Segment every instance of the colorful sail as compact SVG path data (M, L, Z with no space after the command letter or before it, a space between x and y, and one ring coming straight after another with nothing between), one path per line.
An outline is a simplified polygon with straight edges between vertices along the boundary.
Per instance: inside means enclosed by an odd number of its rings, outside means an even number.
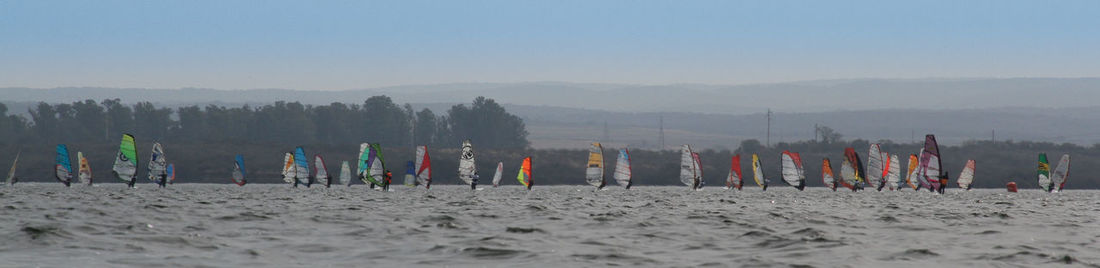
M824 158L822 163L822 177L824 185L830 189L835 191L837 187L836 177L834 177L834 173L831 167L830 159Z
M606 184L604 177L605 166L603 156L603 150L602 145L598 142L593 142L590 147L585 173L585 176L587 183L598 188L603 188Z
M327 166L324 161L323 157L319 154L315 154L314 159L314 182L323 184L326 188L331 186L331 178L328 174L327 170Z
M410 187L416 187L417 184L415 176L415 162L413 161L407 161L406 166L406 173L404 177L404 185Z
M15 176L15 174L18 162L21 152L22 151L18 151L13 161L13 163L10 170L9 171L7 178L6 184L10 185L14 185L18 180Z
M370 161L371 148L369 143L361 143L360 146L359 156L357 164L356 176L362 181L367 184L372 184L369 178L368 172ZM348 184L350 187L350 182Z
M458 170L458 177L468 185L476 186L475 176L477 176L475 157L475 153L470 140L465 140L462 144Z
M913 154L909 156L907 174L905 181L912 189L916 190L920 189L921 184L918 180L919 160L917 155Z
M166 170L167 174L167 181L169 184L173 183L176 177L175 169L173 163L169 163L167 166Z
M758 186L762 188L765 192L770 181L768 180L764 173L764 170L757 154L752 154L752 161L753 177Z
M857 152L853 148L849 147L845 149L845 156L841 170L841 180L839 181L841 185L854 191L861 190L863 189L864 180L863 175L864 174L862 162Z
M903 182L901 176L900 162L899 158L896 154L890 156L889 161L887 165L887 169L886 182L889 187L890 191L899 190L902 186Z
M695 167L696 163L693 156L693 152L691 149L690 145L684 144L681 148L680 175L680 179L682 183L694 189L696 183L696 179L697 175L695 174L696 170Z
M296 185L303 185L310 188L311 181L309 176L310 172L308 160L303 148L300 146L295 148L294 155L295 173Z
M503 162L498 162L498 164L492 180L492 183L493 187L498 187L503 175Z
M632 172L631 161L628 149L624 148L620 150L618 156L615 169L614 178L619 185L623 186L627 189L631 188L632 182Z
M428 154L426 146L418 146L416 152L416 163L415 161L416 178L419 184L423 185L430 190L431 182L431 163L429 154Z
M731 189L734 188L741 191L743 185L742 172L740 161L740 155L738 154L731 157L731 162L729 174L727 180L727 189Z
M136 152L135 138L130 134L123 134L121 139L120 148L114 164L112 170L117 178L127 183L132 187L136 181L136 175L138 163Z
M243 155L237 154L235 158L233 171L231 177L234 183L240 186L247 184L246 177L246 170Z
M379 143L371 144L370 167L368 171L369 173L369 178L376 183L376 185L387 189L391 182L390 179L387 175L388 169L386 169L381 147Z
M66 144L58 144L56 148L55 167L55 175L56 179L68 187L70 185L72 178L72 170L69 153Z
M971 189L975 174L975 168L976 162L972 159L967 161L960 175L957 180L957 183L960 188L967 190Z
M150 160L149 164L147 166L148 176L147 174L148 179L155 183L162 185L167 184L167 164L162 145L158 143L154 143L152 148Z
M782 171L781 172L782 178L785 183L800 190L803 190L805 186L803 165L800 158L797 153L792 153L788 151L783 151L781 154Z
M346 186L350 186L352 182L352 177L351 172L350 165L348 161L342 161L341 164L341 170L339 175L340 183L341 184Z
M942 171L942 165L938 145L935 139L934 135L928 134L926 138L924 149L920 158L921 163L922 177L928 182L930 191L940 191L942 186L941 179L946 177Z
M1061 158L1058 165L1054 170L1051 178L1052 182L1052 190L1058 192L1062 190L1068 178L1070 167L1070 157L1068 154L1064 154Z
M92 175L89 163L82 153L78 151L77 155L78 167L78 174L77 176L81 184L92 185Z
M523 161L520 168L519 172L517 176L517 180L529 190L532 188L533 184L531 157L526 157Z
M285 153L284 160L284 166L282 172L283 178L286 183L290 184L295 185L296 181L295 177L296 173L296 168L294 156L293 154L288 152L289 153Z
M868 160L866 168L865 183L866 181L868 187L880 190L884 186L883 174L885 170L885 162L888 159L884 159L880 148L879 144L871 144L868 155Z
M1050 166L1045 153L1039 154L1038 167L1037 171L1038 173L1038 184L1041 189L1048 192L1052 191L1052 180L1050 177Z

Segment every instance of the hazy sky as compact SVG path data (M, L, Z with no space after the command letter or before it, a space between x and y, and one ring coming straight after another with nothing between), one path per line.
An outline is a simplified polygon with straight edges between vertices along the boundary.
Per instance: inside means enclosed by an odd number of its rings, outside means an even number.
M591 1L280 1L274 0L254 1L18 1L0 0L0 86L53 87L62 86L338 89L366 88L391 85L471 82L563 81L650 84L689 83L734 84L844 78L1002 77L1067 77L1100 76L1100 1Z

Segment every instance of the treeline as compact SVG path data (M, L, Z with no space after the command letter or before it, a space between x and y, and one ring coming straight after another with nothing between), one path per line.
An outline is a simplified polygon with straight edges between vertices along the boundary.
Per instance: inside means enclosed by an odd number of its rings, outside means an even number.
M951 187L956 187L955 180L967 159L977 160L975 188L1003 188L1008 181L1016 181L1022 188L1037 189L1036 180L1037 153L1046 152L1054 162L1065 153L1072 155L1073 163L1067 189L1098 189L1100 185L1094 178L1100 171L1100 146L1084 147L1071 144L1057 144L1045 142L976 141L957 146L941 146L944 168L950 172ZM280 174L284 153L298 144L276 143L239 143L223 141L164 143L168 161L175 164L181 182L228 183L234 155L239 153L245 156L251 183L281 183ZM834 172L839 172L844 148L853 146L865 161L871 142L864 140L826 142L810 141L776 144L767 148L755 140L745 140L736 151L700 149L705 181L708 187L721 187L729 173L731 156L739 153L747 190L759 190L751 178L751 153L758 153L773 187L786 187L780 177L780 152L787 150L801 153L806 171L807 186L821 187L821 160L826 157L832 159ZM483 149L475 142L478 168L485 183L491 178L497 162L504 162L504 185L517 185L515 178L522 157L533 156L533 177L538 185L583 185L587 150L573 149ZM679 152L675 150L658 151L631 149L635 185L679 185ZM23 151L17 175L25 181L53 181L53 144L36 144L21 146L7 145L2 148L5 152ZM84 152L89 157L94 174L99 182L115 182L109 171L117 145L113 143L71 143L69 149ZM457 177L457 164L460 152L455 146L430 146L435 184L459 184ZM303 144L307 154L321 154L326 158L329 174L338 174L340 161L354 161L358 148L358 143L326 144ZM403 177L406 161L413 160L414 149L410 146L399 145L383 146L387 169L394 171L396 181ZM879 141L883 150L899 156L905 166L908 154L917 153L923 144ZM145 165L152 140L138 138L139 164ZM605 175L611 181L617 148L606 148L605 155L608 166ZM5 154L0 160L10 164L13 154ZM143 168L138 178L146 178Z
M119 99L110 99L97 102L90 100L61 104L40 103L29 110L30 118L8 114L7 107L0 103L0 142L29 144L82 143L117 142L121 133L130 133L141 139L155 140L164 143L272 143L293 145L302 144L357 144L363 142L381 143L385 145L405 145L422 144L437 147L458 147L462 139L471 139L484 148L526 148L529 144L524 123L520 118L509 113L492 99L478 97L470 105L462 104L453 106L444 115L437 115L429 109L414 111L410 104L400 106L386 96L375 96L367 99L361 104L346 104L338 102L320 106L304 105L298 102L282 102L256 107L190 106L173 109L157 107L147 101L125 106Z

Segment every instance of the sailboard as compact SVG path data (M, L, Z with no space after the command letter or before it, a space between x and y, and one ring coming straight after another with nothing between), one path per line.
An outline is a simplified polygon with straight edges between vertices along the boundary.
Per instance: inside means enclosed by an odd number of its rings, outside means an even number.
M880 191L884 184L883 175L885 168L885 163L886 159L884 159L879 144L871 144L868 155L867 156L868 160L866 168L865 183L866 181L868 187L873 188Z
M915 190L919 190L922 184L918 180L919 160L917 155L913 154L909 156L907 174L905 181L911 188Z
M89 163L82 153L78 151L77 155L78 167L78 173L77 177L80 183L87 185L92 185L93 181L92 180L92 175Z
M69 153L66 144L59 144L56 146L55 169L55 177L59 182L63 183L66 187L70 186L72 178L72 170Z
M783 151L781 154L782 171L781 173L783 181L787 184L801 191L805 186L803 165L799 156L797 153L792 153L788 151Z
M1061 158L1057 166L1053 171L1052 178L1051 176L1052 185L1051 187L1054 192L1059 192L1063 189L1066 182L1068 178L1070 169L1070 157L1068 154L1064 154Z
M618 156L615 169L614 178L619 185L623 186L628 190L632 185L632 172L631 161L628 149L624 148L619 150Z
M975 167L976 163L974 159L969 159L966 163L957 180L957 183L959 187L966 190L971 190L975 174Z
M890 155L889 162L887 165L886 182L888 184L889 190L893 191L898 190L902 187L901 171L899 159L898 155Z
M532 167L532 161L531 157L526 157L522 162L520 169L517 176L517 180L530 191L533 186Z
M293 153L287 152L284 157L284 166L282 172L284 182L292 185L296 185L296 181L295 176L297 172L295 170L296 167Z
M418 146L416 152L416 160L415 164L416 176L418 183L425 186L425 188L430 189L431 183L431 163L429 154L428 154L426 146Z
M1037 172L1038 178L1038 184L1041 189L1048 192L1052 191L1052 187L1053 183L1050 177L1050 166L1045 153L1040 153L1039 156Z
M327 166L324 161L323 157L319 154L315 154L314 159L314 182L323 184L327 188L331 186L332 181L330 175L328 175Z
M760 186L763 191L767 191L766 190L770 181L765 177L764 170L757 154L752 154L752 161L753 177L758 186Z
M939 149L934 135L928 134L926 138L924 149L920 158L921 164L922 177L928 182L929 190L934 192L939 191L942 193L942 186L941 179L946 177L943 173L941 168L942 166Z
M138 163L136 152L135 138L130 134L123 134L120 144L120 148L114 164L112 168L112 171L117 178L127 183L129 187L133 188L136 181L136 175Z
M696 188L697 182L696 167L696 163L693 152L691 149L690 145L684 144L681 148L680 175L680 179L682 183L694 189Z
M244 186L247 182L246 177L246 170L243 155L237 154L235 158L233 171L232 172L231 177L234 183L240 186Z
M834 173L832 169L830 161L828 158L824 158L822 164L822 177L824 185L830 189L836 192L837 184L835 176L834 178Z
M740 155L738 154L731 157L731 162L729 174L727 180L727 189L734 189L741 190L743 185L742 172L740 161Z
M469 139L462 142L461 151L458 168L458 177L465 183L473 188L476 187L476 178L477 174L475 162L475 152Z
M415 162L413 161L407 161L406 166L406 172L404 178L404 185L410 187L416 187L417 184L415 176Z
M147 165L148 179L157 184L163 187L167 182L167 164L162 145L159 143L154 143L152 147L151 155L149 164Z
M604 179L605 165L604 167L603 150L602 145L598 142L592 142L589 151L588 159L585 171L585 178L587 183L600 189L607 185Z
M864 174L862 162L857 152L855 152L854 148L849 147L845 149L845 157L841 169L841 180L839 181L841 185L854 191L863 190L864 179L863 176Z
M15 174L19 158L21 154L21 151L17 151L17 154L14 159L10 170L9 171L7 178L6 184L10 185L14 185L18 180L15 176Z
M498 187L503 175L503 162L498 162L498 164L492 180L492 183L493 187Z
M341 184L346 186L350 186L352 182L352 177L351 172L350 165L348 161L342 161L341 166L341 170L339 176L340 182Z
M310 173L308 159L304 151L303 147L299 146L295 148L294 155L295 175L294 173L295 180L296 178L295 186L299 185L303 185L307 187L307 188L311 186Z

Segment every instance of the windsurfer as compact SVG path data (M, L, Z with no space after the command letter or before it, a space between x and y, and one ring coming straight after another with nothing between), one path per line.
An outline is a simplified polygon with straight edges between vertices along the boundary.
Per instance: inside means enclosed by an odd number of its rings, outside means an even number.
M471 190L476 190L476 186L479 180L479 173L475 171L475 172L472 178L471 186Z
M383 185L383 189L388 190L388 187L391 182L392 178L392 174L389 169L385 170L385 176L384 181L385 179L385 185Z

